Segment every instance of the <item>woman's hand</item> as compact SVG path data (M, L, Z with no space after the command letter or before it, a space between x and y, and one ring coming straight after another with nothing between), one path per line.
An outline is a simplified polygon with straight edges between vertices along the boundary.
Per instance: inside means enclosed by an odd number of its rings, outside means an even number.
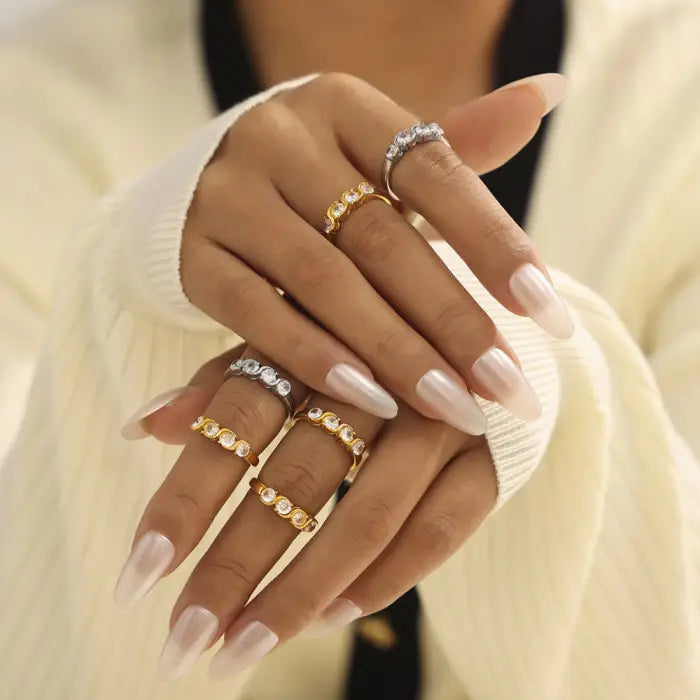
M212 662L211 675L216 678L234 674L313 623L317 633L383 608L441 564L473 532L493 506L497 492L495 475L484 437L472 437L404 407L396 420L389 423L315 393L304 410L306 414L315 407L339 414L372 449L355 483L313 540L262 593L246 605L253 592L299 532L290 521L278 516L253 489L248 493L195 568L173 609L170 634L160 664L165 677L180 676L224 633L227 640ZM249 466L243 459L189 428L184 421L199 413L211 417L219 428L230 428L261 451L283 426L286 408L278 396L248 376L232 376L222 384L223 372L240 348L204 365L177 401L147 418L148 432L171 443L188 439L182 454L150 502L137 529L133 549L115 591L116 602L124 606L141 598L161 577L175 570L197 545ZM259 473L259 481L313 517L332 496L354 460L336 428L336 436L309 422L299 422L288 432ZM292 380L292 398L297 401L307 393L301 383ZM266 364L266 359L248 349L244 354Z
M341 193L365 180L380 186L385 151L394 134L419 120L374 88L349 75L327 74L251 109L238 120L203 173L188 216L182 246L182 282L187 296L204 312L229 327L314 390L384 418L394 418L398 409L392 393L424 416L441 419L469 434L483 434L486 422L469 389L498 402L525 420L539 415L539 402L517 366L517 359L488 316L453 277L427 243L397 210L375 199L350 212L332 243L321 234L327 208ZM532 136L563 84L560 76L547 75L492 94L449 113L441 120L455 151L442 142L423 143L405 155L393 170L392 187L405 204L422 215L462 256L489 291L513 313L527 314L556 336L569 335L572 324L528 238L491 196L476 174L504 162ZM296 304L279 295L280 287Z

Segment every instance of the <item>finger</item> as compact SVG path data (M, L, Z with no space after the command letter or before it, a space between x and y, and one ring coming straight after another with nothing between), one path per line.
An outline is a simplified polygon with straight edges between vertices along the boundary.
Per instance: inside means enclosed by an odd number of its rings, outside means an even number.
M313 540L266 589L249 604L226 633L226 642L212 662L211 673L214 677L222 677L241 670L242 664L251 662L259 651L258 638L263 635L268 645L273 639L284 641L304 628L377 557L392 539L444 462L459 449L466 437L443 424L427 421L412 412L408 418L387 424L359 478ZM257 643L251 646L251 635Z
M256 587L299 532L290 522L275 513L272 507L265 507L259 496L251 491L239 505L194 570L174 607L171 619L171 632L164 648L161 670L168 677L180 676L230 623L242 608ZM267 461L259 476L259 480L313 516L332 496L345 475L352 460L348 452L335 437L308 423L299 422L285 437ZM341 416L367 440L372 439L381 425L381 421L358 410L314 396L310 401L328 410L342 411ZM182 643L183 629L192 629L193 617L209 632L196 635L196 644Z

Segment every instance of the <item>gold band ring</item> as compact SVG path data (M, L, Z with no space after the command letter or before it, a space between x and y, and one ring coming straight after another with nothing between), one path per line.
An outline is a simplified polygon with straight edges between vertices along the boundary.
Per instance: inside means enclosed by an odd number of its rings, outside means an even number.
M362 464L366 449L366 442L357 436L353 427L343 422L337 414L316 407L296 412L293 421L293 425L302 420L320 428L337 439L340 444L351 454L353 462L344 480L349 482L353 481Z
M296 506L287 498L276 492L276 490L266 485L257 478L252 478L249 483L251 489L258 494L260 501L265 505L273 508L274 512L283 519L289 520L297 530L305 532L311 532L316 528L318 524L317 520L300 507Z
M257 467L258 461L258 456L253 450L249 442L238 438L234 432L226 428L222 428L217 421L205 416L199 416L190 426L192 430L200 433L210 440L216 442L225 449L232 452L237 456L245 460L249 466Z
M352 211L373 198L383 201L390 206L392 205L389 199L376 191L375 187L369 182L363 181L355 188L348 189L342 194L340 199L331 204L328 208L324 222L323 230L324 234L329 240L333 240L340 228L341 223Z

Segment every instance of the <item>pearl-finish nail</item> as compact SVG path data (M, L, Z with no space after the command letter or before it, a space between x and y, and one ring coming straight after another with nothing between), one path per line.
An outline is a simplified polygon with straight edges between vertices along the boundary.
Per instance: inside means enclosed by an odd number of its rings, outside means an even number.
M395 400L379 385L356 368L348 363L339 363L330 370L326 377L326 385L335 397L380 418L389 419L396 417L398 410L398 406Z
M160 673L165 679L172 680L182 676L190 669L213 640L219 626L219 620L212 612L201 606L191 605L183 610L172 629L164 645L159 664Z
M304 632L304 636L312 638L323 636L333 631L349 624L361 616L362 612L360 608L349 600L341 597L333 601L326 609L319 619L310 625Z
M526 263L516 270L511 277L509 283L510 290L514 297L523 307L530 318L548 333L559 339L566 339L573 335L574 329L573 321L564 302L558 295L550 282L540 270L530 263Z
M172 561L175 550L171 541L163 535L154 531L149 531L140 538L133 548L122 570L114 590L114 600L117 606L123 608L134 604L143 598L157 583Z
M218 680L233 676L257 662L273 649L279 641L278 636L258 620L250 623L235 636L225 643L213 658L209 668L209 676L214 680Z
M427 372L418 382L416 386L416 393L432 410L440 419L465 433L473 435L482 435L486 430L486 420L484 415L475 400L466 388L458 383L442 370L435 369Z
M521 85L525 85L533 89L539 96L543 102L542 116L544 116L554 109L563 99L565 94L567 83L566 77L558 73L546 73L527 77L510 83L499 89L504 90Z
M124 439L132 441L142 439L149 436L149 432L144 429L143 424L143 420L162 408L173 403L188 387L184 386L173 389L158 395L136 411L125 423L121 430L121 434Z
M493 394L497 402L517 417L524 421L531 421L537 419L541 414L541 407L538 399L529 383L522 373L508 355L499 348L492 347L479 357L472 366L472 373L475 379L486 389Z

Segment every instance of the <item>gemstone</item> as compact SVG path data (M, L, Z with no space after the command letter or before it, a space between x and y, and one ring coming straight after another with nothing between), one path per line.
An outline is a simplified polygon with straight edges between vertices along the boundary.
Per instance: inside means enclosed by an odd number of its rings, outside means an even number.
M417 124L411 129L418 140L422 140L430 136L432 132L431 128L425 124Z
M337 218L341 216L346 210L346 205L342 202L337 202L332 206L331 211L332 215Z
M369 183L365 182L362 182L359 187L360 191L364 194L372 194L375 190L374 186Z
M206 424L203 430L204 434L208 437L215 437L220 430L220 426L216 423L212 422Z
M350 204L357 202L360 198L361 195L357 192L353 190L351 190L344 193L343 196L344 201Z
M395 136L394 141L399 147L407 146L412 142L413 136L410 131L401 131Z
M339 433L340 438L343 442L347 444L352 442L354 438L354 433L353 429L349 426L344 426Z
M319 408L312 408L307 412L307 416L312 420L316 420L320 419L323 414L323 410Z
M268 487L263 489L260 495L262 502L266 504L272 504L276 497L276 493L274 489Z
M317 523L315 520L311 520L306 526L303 530L308 533L312 532L316 529Z
M240 359L238 359L230 365L230 371L236 373L240 371L243 365L243 361Z
M246 457L250 453L251 449L250 444L245 441L239 441L235 448L235 454L242 458Z
M220 445L227 449L231 449L236 442L236 438L235 434L229 431L226 431L219 436L218 441Z
M386 157L390 160L394 159L399 156L400 151L397 145L392 143L387 149L386 153Z
M290 501L285 498L281 498L275 506L275 510L281 515L288 515L292 509L292 505Z
M361 439L353 444L352 449L353 455L360 456L363 452L365 448L365 442Z
M196 429L200 428L203 423L205 419L204 416L198 416L195 420L191 425L191 428L196 430Z
M340 421L338 417L334 415L328 415L323 420L323 424L327 429L335 431L340 425Z
M269 387L274 385L278 379L277 372L273 369L269 367L265 367L260 374L260 379L265 385Z
M298 510L292 515L291 520L294 525L298 527L303 527L307 519L306 515L302 510Z
M291 383L287 380L282 379L276 386L277 393L281 396L287 396L291 391Z
M260 367L260 363L253 359L247 359L244 363L244 371L249 375L255 375L259 371Z
M329 233L332 231L333 227L333 222L330 218L326 217L324 220L324 231L325 233Z

